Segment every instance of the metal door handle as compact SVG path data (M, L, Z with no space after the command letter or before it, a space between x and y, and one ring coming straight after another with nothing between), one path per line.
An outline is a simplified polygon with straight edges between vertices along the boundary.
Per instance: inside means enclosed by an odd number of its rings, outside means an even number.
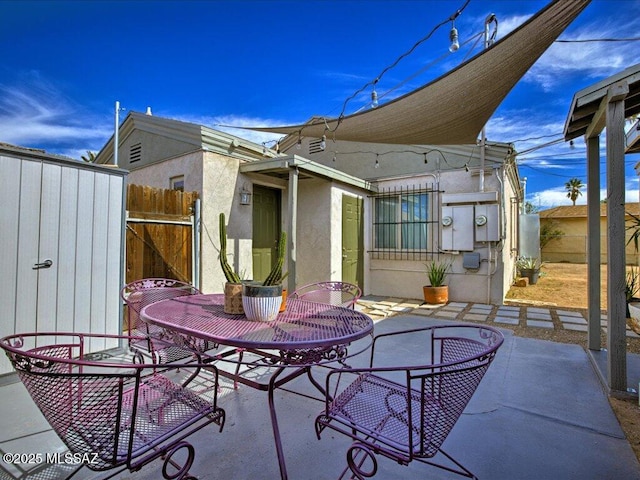
M49 259L48 259L43 262L39 263L37 263L31 268L34 269L49 268L53 265L53 261Z

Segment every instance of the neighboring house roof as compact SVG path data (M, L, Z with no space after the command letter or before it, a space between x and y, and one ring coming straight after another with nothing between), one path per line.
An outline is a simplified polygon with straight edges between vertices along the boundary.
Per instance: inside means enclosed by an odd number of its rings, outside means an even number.
M587 205L570 205L568 206L560 206L538 212L541 219L579 218L587 218ZM634 203L625 203L625 211L634 215L640 215L640 203L634 202ZM600 204L600 217L606 217L607 213L607 204L605 203Z

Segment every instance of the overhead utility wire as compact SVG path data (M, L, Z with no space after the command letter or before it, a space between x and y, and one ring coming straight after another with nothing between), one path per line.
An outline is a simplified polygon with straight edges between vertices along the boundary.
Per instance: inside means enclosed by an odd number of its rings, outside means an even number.
M393 68L403 59L409 55L420 45L430 38L439 28L448 23L455 20L467 6L470 2L470 0L466 0L462 7L455 11L450 17L436 25L427 35L418 41L406 52L401 55L390 65L383 69L379 75L372 81L368 82L344 101L341 112L338 116L336 126L332 129L326 126L327 131L334 132L336 131L344 117L347 105L354 98L370 86L377 84L386 73Z
M600 42L623 42L640 41L640 37L632 37L630 38L618 38L620 39L613 38L591 39L569 39L563 40L561 39L554 42L558 43L577 43Z

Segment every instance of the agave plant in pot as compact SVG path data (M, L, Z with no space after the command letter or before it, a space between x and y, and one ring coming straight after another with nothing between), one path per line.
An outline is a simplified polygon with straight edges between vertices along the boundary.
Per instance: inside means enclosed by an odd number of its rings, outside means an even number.
M530 285L535 285L538 280L541 266L537 258L531 257L526 257L522 256L517 259L516 264L519 271L520 276L528 278Z
M430 285L423 286L424 299L426 303L433 304L446 304L448 301L448 285L445 284L446 277L449 269L451 267L451 263L447 261L438 261L434 260L425 264L426 272Z
M283 289L282 282L287 275L282 273L282 269L286 250L286 233L282 231L280 237L278 244L276 261L270 273L262 283L256 282L244 282L242 288L242 300L244 312L248 320L267 321L271 321L276 318L280 309L283 299Z

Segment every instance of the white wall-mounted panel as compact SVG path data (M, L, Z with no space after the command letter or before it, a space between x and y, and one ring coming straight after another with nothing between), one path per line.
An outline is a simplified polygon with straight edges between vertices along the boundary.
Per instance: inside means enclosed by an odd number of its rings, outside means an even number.
M484 192L454 193L446 194L447 193L442 194L442 203L445 204L480 203L485 202L490 203L494 203L498 201L498 191L486 191Z
M475 216L474 220L475 226L475 240L478 242L495 242L500 240L499 236L500 224L499 210L497 204L492 204L488 205L475 205Z
M451 223L441 225L442 238L441 245L441 249L447 251L472 251L474 248L474 220L474 210L472 205L457 205L455 206L443 206L441 210L441 220L447 217L451 218Z

